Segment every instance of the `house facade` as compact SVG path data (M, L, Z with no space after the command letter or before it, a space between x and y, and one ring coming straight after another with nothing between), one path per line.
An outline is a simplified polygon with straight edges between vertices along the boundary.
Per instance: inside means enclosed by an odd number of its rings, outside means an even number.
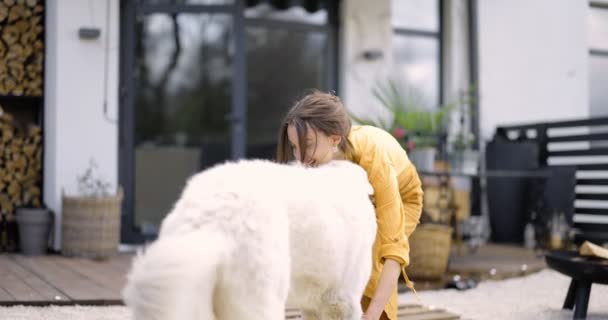
M156 236L159 222L175 200L189 175L220 161L246 157L272 158L280 121L290 104L309 87L338 93L350 111L360 117L389 117L372 90L387 79L399 78L420 93L430 108L455 100L472 85L477 88L472 114L465 124L476 136L480 147L493 136L495 125L608 115L608 97L603 89L608 78L608 1L536 0L532 1L420 0L314 0L310 1L218 0L89 0L40 0L44 7L44 86L40 105L44 146L42 191L44 203L56 213L53 248L61 247L61 195L78 193L77 180L94 159L101 177L115 189L120 185L125 193L122 224L122 243L139 243ZM6 97L0 104L9 112L17 110Z

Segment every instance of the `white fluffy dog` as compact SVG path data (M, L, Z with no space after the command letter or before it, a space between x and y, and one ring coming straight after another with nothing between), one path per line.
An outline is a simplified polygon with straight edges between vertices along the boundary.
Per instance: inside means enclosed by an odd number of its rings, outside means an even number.
M224 320L285 320L285 305L301 308L306 319L321 319L360 320L362 315L360 301L371 272L372 245L376 235L376 220L373 206L369 199L372 189L364 170L346 161L338 161L316 168L282 164L259 160L244 160L221 164L195 175L190 179L173 209L162 223L159 238L134 260L123 295L137 320L219 319Z

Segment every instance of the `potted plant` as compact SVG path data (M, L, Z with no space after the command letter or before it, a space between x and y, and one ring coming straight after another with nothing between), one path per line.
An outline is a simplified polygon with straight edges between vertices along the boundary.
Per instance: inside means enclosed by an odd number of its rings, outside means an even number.
M414 163L418 170L429 171L433 170L436 156L441 136L445 134L445 122L451 109L451 105L444 105L433 107L426 103L424 96L418 88L405 84L393 79L389 79L384 83L380 83L373 89L373 93L383 107L389 111L392 119L388 122L379 120L363 119L351 115L354 120L362 124L370 124L384 129L394 136L408 153L410 160Z
M69 256L81 256L99 258L104 258L117 253L120 235L120 219L123 194L121 188L112 193L110 189L110 184L97 175L97 164L92 160L83 175L78 176L78 195L62 195L62 254Z

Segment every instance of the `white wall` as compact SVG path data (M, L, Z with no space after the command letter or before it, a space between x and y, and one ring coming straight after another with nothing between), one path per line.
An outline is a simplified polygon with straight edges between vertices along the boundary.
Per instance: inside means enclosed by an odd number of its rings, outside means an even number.
M47 1L46 28L45 120L45 152L44 201L56 214L54 248L59 249L61 242L61 191L71 194L77 192L77 176L85 171L92 157L98 165L100 173L105 180L111 183L113 191L117 185L118 161L118 125L114 122L118 116L117 108L118 76L118 29L119 23L118 0L63 0L59 1ZM93 26L101 28L101 37L94 40L80 40L78 34L78 28ZM106 46L106 3L110 3L109 46ZM107 91L104 87L104 80L106 47L109 55L108 60ZM104 116L104 97L107 98L107 116Z
M482 135L484 139L490 139L494 133L495 125L589 117L587 22L587 2L567 0L486 0L478 2L480 105L480 116Z
M374 98L371 91L379 79L384 81L389 74L392 57L392 51L391 4L390 0L349 0L343 2L341 15L342 19L341 31L340 60L341 67L340 94L347 108L356 115L363 118L382 116L387 116L386 111ZM381 51L382 57L375 60L366 60L362 54L367 50Z

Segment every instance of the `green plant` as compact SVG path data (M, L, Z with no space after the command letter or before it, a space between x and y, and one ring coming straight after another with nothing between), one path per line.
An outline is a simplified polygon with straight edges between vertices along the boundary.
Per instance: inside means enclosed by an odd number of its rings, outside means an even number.
M390 112L392 117L391 121L387 122L380 119L365 119L350 115L357 122L364 125L371 125L379 127L391 133L406 149L410 150L415 148L432 147L437 147L441 135L445 133L447 117L451 111L453 105L443 105L436 107L430 106L426 101L424 96L418 88L401 83L398 81L390 78L385 82L381 82L371 91L380 104Z

